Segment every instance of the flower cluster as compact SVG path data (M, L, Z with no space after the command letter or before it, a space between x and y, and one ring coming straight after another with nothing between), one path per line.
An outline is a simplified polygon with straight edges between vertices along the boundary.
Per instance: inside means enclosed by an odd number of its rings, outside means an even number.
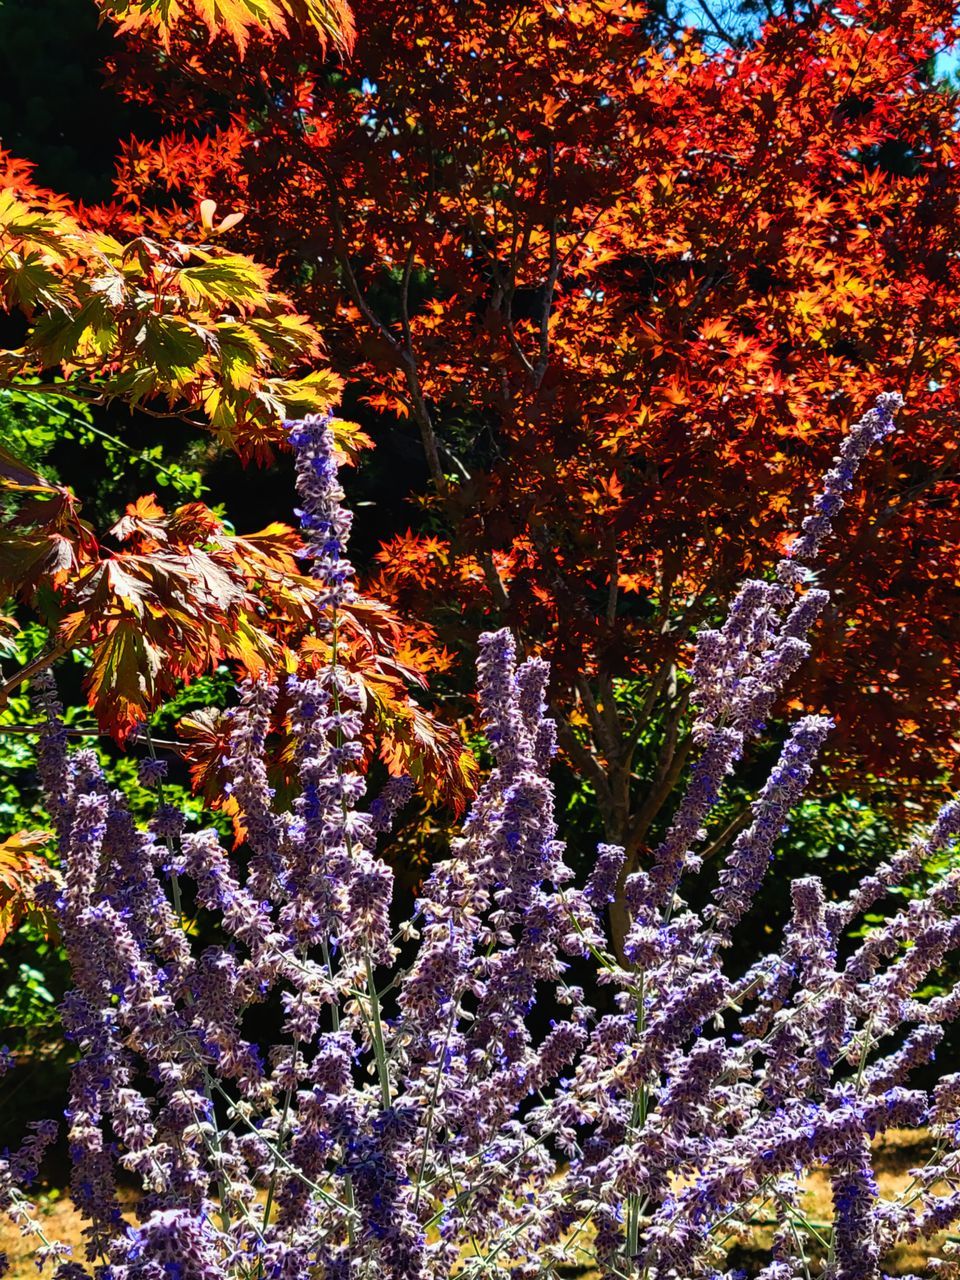
M446 859L431 870L410 920L394 929L391 870L375 849L411 785L398 779L364 811L357 689L335 658L320 676L288 678L300 786L290 807L278 806L263 759L277 689L261 681L241 689L226 767L247 836L229 851L213 829L191 830L164 811L143 831L88 750L69 753L52 682L38 684L47 727L39 761L63 863L63 886L51 889L75 979L62 1018L77 1051L67 1118L75 1200L88 1223L86 1259L70 1259L46 1237L23 1192L52 1133L42 1125L0 1167L0 1201L38 1240L38 1258L68 1280L436 1280L446 1276L548 1278L586 1261L610 1280L722 1280L730 1242L762 1208L775 1230L763 1280L879 1278L885 1252L960 1221L960 1076L945 1076L931 1094L910 1084L960 1009L960 988L925 1002L916 993L960 940L960 873L950 873L909 903L891 892L960 834L960 803L947 803L933 827L835 904L812 876L793 885L793 914L780 946L744 972L732 968L730 940L755 898L775 843L806 784L831 722L813 715L797 721L700 911L684 900L685 880L700 871L695 849L724 780L765 722L824 598L783 569L774 581L745 583L721 629L701 633L694 671L700 756L669 830L648 865L625 884L630 923L620 958L607 951L605 917L622 869L622 850L602 845L586 886L575 888L558 835L549 770L556 737L546 710L547 667L535 657L521 662L506 630L481 638L479 700L494 765ZM316 419L292 427L306 544L332 613L349 591L347 532L328 423ZM882 1200L871 1165L871 1139L898 1125L928 1125L935 1151L900 1200ZM887 400L850 435L787 565L814 554L868 445L889 427ZM834 1222L811 1224L803 1211L802 1178L822 1167L833 1185ZM142 1188L132 1212L117 1193L121 1175ZM863 913L890 905L883 924L857 934ZM574 976L595 965L595 1003ZM160 784L163 771L149 765L144 780Z

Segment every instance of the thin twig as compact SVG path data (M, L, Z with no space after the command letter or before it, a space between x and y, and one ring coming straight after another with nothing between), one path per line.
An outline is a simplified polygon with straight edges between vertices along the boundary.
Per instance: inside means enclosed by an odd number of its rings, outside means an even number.
M45 724L0 724L0 736L9 735L41 735L46 729ZM68 736L82 738L110 737L110 733L94 726L65 726L64 731ZM190 744L178 741L153 738L153 747L181 754L190 750ZM127 740L127 745L139 745L139 740L135 735Z
M51 666L62 656L67 652L67 645L57 645L53 649L43 652L22 667L8 680L0 686L0 709L6 704L11 693L23 683L35 675Z

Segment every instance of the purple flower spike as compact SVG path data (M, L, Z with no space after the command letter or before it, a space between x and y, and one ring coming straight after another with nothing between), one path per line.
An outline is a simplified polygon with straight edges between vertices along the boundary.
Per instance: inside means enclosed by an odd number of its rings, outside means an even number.
M830 720L807 715L794 724L743 829L707 885L683 896L727 779L773 713L826 600L803 569L828 532L868 447L891 431L896 397L887 397L850 432L798 541L773 582L751 578L735 596L725 622L700 634L691 679L695 757L672 821L639 868L624 878L624 850L604 843L582 890L565 863L550 772L557 736L548 711L549 669L538 657L518 661L517 640L504 629L480 637L478 679L483 729L494 762L457 837L416 888L411 918L400 922L391 867L376 851L413 784L393 778L365 811L367 731L356 682L335 658L315 676L244 683L230 717L223 800L238 833L229 849L213 821L187 832L182 812L163 804L145 825L110 784L93 751L70 751L51 677L34 681L43 726L38 764L61 864L41 893L56 917L73 976L60 1016L74 1055L66 1117L73 1201L86 1223L84 1258L71 1262L23 1195L55 1130L38 1125L14 1154L0 1156L0 1204L61 1280L446 1280L450 1276L534 1279L591 1261L605 1276L734 1280L724 1245L763 1204L774 1230L758 1273L766 1280L875 1280L890 1249L949 1228L960 1218L960 1074L944 1074L931 1091L917 1087L960 1013L960 982L929 998L923 987L960 952L960 869L918 880L919 869L945 863L960 829L960 802L948 802L932 825L835 903L815 876L791 885L792 916L781 939L749 925L775 844L807 786ZM305 541L331 624L353 589L330 419L291 424ZM871 1140L894 1126L927 1128L932 1152L901 1197L880 1198L871 1164ZM812 1171L826 1170L834 1196L831 1222L809 1223L802 1190ZM603 918L622 881L623 955L610 956ZM275 713L287 716L294 749L277 763L269 739ZM132 1209L119 1189L133 1180L139 1190ZM143 780L157 784L161 771L146 761ZM869 930L849 935L867 910ZM912 879L912 897L890 893Z
M339 469L331 414L307 416L304 420L285 422L296 457L296 485L302 506L298 511L305 544L304 555L311 563L311 572L326 588L322 603L333 610L354 597L352 582L355 571L346 554L352 523L352 514L343 506L344 494L338 478Z
M824 479L824 489L814 500L812 513L804 519L801 534L790 548L787 559L780 567L781 581L791 580L791 566L808 562L814 559L824 538L832 531L834 519L845 504L845 496L852 488L855 477L871 448L896 430L894 415L903 405L903 397L893 391L879 396L875 404L850 430Z

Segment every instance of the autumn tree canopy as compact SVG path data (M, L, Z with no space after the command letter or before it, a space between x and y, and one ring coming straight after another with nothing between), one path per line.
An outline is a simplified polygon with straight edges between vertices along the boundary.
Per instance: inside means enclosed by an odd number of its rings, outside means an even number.
M174 234L205 197L244 215L228 242L276 266L281 285L327 337L332 362L359 400L373 435L398 421L420 438L431 484L410 514L412 531L383 545L376 590L461 643L490 621L508 622L553 661L565 750L598 790L610 834L639 850L689 751L683 669L692 627L712 614L744 572L764 572L843 432L880 389L906 396L900 436L847 520L824 573L835 603L820 636L819 676L796 688L798 699L836 711L835 766L882 773L893 758L918 786L956 765L953 661L960 542L954 494L959 443L956 97L931 75L931 57L955 38L951 5L940 0L844 0L831 6L792 4L737 47L663 30L637 2L394 3L358 0L354 53L342 60L285 34L253 35L245 49L194 24L175 28L163 57L133 29L111 69L126 95L158 110L167 131L157 143L127 143L106 222Z

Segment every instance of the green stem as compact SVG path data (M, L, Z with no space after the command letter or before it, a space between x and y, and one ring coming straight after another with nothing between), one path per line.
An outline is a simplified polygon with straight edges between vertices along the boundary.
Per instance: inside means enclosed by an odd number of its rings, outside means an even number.
M265 1229L269 1226L270 1215L275 1195L276 1182L280 1165L280 1155L286 1135L286 1128L292 1099L293 1087L292 1079L285 1091L280 1121L277 1137L277 1146L264 1208L263 1219ZM291 1076L295 1068L301 1042L298 1037L293 1044L293 1064L291 1070ZM263 1263L261 1258L259 1274L262 1275Z
M388 1065L381 1016L379 997L376 989L371 958L367 953L365 960L369 1001L372 1019L374 1036L374 1051L380 1085L382 1106L386 1109L391 1106L391 1095Z
M350 1244L354 1244L354 1230L355 1200L352 1177L348 1172L344 1177L344 1187L345 1199L350 1212L347 1219L348 1239ZM321 939L321 950L324 962L331 984L333 983L333 968L327 939ZM339 1032L341 1024L339 1004L335 998L331 1006L333 1028L335 1032Z
M627 1199L626 1248L628 1260L635 1258L639 1251L639 1226L642 1209L639 1195L633 1193ZM645 1126L649 1099L646 1083L641 1083L634 1099L630 1126L640 1134ZM644 984L646 977L641 969L639 974L636 1010L636 1028L638 1036L642 1036L645 1026Z

